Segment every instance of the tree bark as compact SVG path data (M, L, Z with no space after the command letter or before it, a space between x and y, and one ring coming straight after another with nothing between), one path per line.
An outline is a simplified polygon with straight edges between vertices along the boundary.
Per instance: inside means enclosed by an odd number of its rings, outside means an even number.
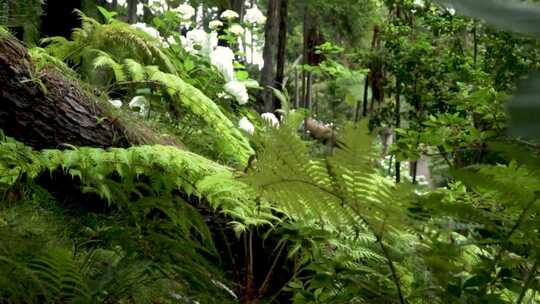
M281 0L268 0L267 21L265 28L265 43L263 52L264 66L261 72L261 85L264 89L261 97L265 113L266 112L273 112L275 108L273 93L270 87L275 87L275 65L276 47L278 38L279 26L279 16Z
M110 146L124 147L129 146L129 141L124 130L115 119L110 119L97 104L97 100L85 91L74 81L67 78L54 69L45 69L39 73L35 71L26 50L19 42L12 38L0 37L0 127L7 136L11 136L24 143L35 148L56 148L64 144L79 146L112 147Z
M133 24L137 22L137 7L138 1L136 0L128 0L128 23Z
M280 22L279 25L278 44L277 57L277 62L276 77L275 82L281 90L284 85L285 72L286 52L287 41L288 25L288 0L281 0L280 10L279 17Z

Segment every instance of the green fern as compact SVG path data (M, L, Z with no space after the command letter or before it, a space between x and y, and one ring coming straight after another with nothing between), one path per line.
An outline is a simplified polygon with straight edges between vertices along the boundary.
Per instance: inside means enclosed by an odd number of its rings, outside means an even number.
M38 278L40 283L46 291L45 297L51 302L79 302L89 298L89 293L78 267L74 262L71 253L64 250L57 250L46 253L46 255L34 258L29 262L28 267L34 274Z
M14 185L25 175L31 178L35 178L38 174L40 170L40 166L37 158L30 148L18 142L4 136L0 129L0 194Z
M240 166L244 166L253 151L247 139L212 100L199 90L179 77L177 70L168 56L160 41L144 32L129 25L118 21L107 24L101 24L79 12L82 22L82 26L74 30L71 41L60 37L47 38L44 42L49 45L42 50L35 50L38 59L45 59L52 62L51 58L57 58L61 61L71 61L78 65L78 69L83 79L95 85L106 87L110 85L111 77L115 85L129 80L135 83L139 82L149 88L161 87L163 96L170 103L166 109L174 109L176 114L183 113L204 123L211 138L212 146L217 155ZM112 75L104 79L102 71L111 71Z
M339 140L344 144L329 155L321 157L311 156L306 144L298 137L292 124L287 123L278 129L274 129L260 139L257 155L257 163L245 180L262 194L263 198L284 211L296 221L302 223L307 219L325 230L350 236L366 234L371 235L371 241L367 247L361 243L356 244L365 247L359 253L364 269L371 269L368 274L378 276L381 271L390 277L391 281L382 280L379 289L386 290L392 283L395 288L394 295L404 304L404 292L400 275L407 273L406 269L401 270L395 254L399 240L405 236L397 231L407 231L408 218L405 211L411 199L407 196L409 192L396 186L393 182L379 175L376 170L374 149L366 124L345 127ZM369 263L368 257L383 257L387 268L376 270L381 263ZM367 298L373 297L368 293Z
M94 59L93 64L96 69L105 68L111 69L113 73L116 80L117 81L124 81L126 78L123 68L123 66L115 61L106 53L102 51L96 50L97 55L98 56Z
M74 78L76 77L76 73L70 68L61 60L55 57L50 55L45 49L38 47L33 47L28 50L29 55L32 59L32 61L35 65L37 71L39 72L48 67L52 67L63 73L66 77L67 76Z
M219 107L203 93L193 86L184 81L178 76L160 71L157 66L143 66L132 59L126 59L123 65L117 62L108 54L103 52L99 52L100 55L94 61L94 67L99 68L105 68L111 70L116 82L121 82L128 79L134 82L150 82L161 87L166 99L169 100L173 108L180 112L186 112L204 122L208 129L210 129L209 135L215 146L214 150L218 152L228 159L233 160L234 163L242 165L246 164L249 157L254 153L248 141L237 128L223 113Z
M90 75L92 70L90 65L99 54L94 51L97 50L111 54L120 60L128 58L132 58L147 65L157 65L163 70L169 73L176 74L176 70L171 61L161 48L161 42L150 36L146 33L127 24L118 21L108 24L101 24L95 20L86 16L80 11L78 12L82 22L82 26L74 30L71 41L61 37L46 38L42 42L48 44L45 49L52 55L64 61L69 60L83 66L80 67L86 72L82 74Z

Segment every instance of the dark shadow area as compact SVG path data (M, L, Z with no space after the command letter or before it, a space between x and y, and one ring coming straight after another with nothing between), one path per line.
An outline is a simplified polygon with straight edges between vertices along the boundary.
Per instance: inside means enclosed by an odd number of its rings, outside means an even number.
M47 0L43 7L43 14L41 18L41 31L42 37L61 36L69 38L74 28L80 27L81 23L77 15L74 11L76 9L81 9L81 0L72 0L68 1L64 0Z
M9 27L9 31L18 39L22 41L24 38L24 28L22 27Z

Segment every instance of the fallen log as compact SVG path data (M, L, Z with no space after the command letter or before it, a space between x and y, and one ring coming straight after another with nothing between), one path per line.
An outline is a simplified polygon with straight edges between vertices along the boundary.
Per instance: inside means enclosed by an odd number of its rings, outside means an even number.
M75 80L65 76L55 68L46 68L38 72L35 68L25 47L14 38L6 34L0 35L0 127L6 135L37 149L50 148L60 148L66 145L102 147L125 147L135 144L149 144L156 143L177 145L174 141L162 139L139 122L134 122L137 126L128 127L117 118L111 117L98 103L98 99L86 90ZM133 129L145 134L140 136L134 134Z

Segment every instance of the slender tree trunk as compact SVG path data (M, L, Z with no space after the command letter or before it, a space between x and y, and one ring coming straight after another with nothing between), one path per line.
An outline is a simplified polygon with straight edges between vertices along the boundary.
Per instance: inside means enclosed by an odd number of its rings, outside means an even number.
M299 76L300 78L299 72L297 67L295 67L294 69L294 73L295 81L294 79L295 93L295 109L298 109L300 105L300 89Z
M368 92L369 80L368 75L365 76L364 87L364 91L362 103L359 98L356 107L355 118L355 122L358 122L360 119L360 108L362 105L362 117L367 117L368 103Z
M401 95L400 88L401 84L398 76L396 79L396 94L395 98L396 102L395 109L395 127L396 129L400 128L401 122L401 113L400 115L401 107L401 101L400 99ZM395 177L396 181L396 183L400 183L401 179L401 163L396 159L395 171L396 175ZM395 134L395 142L397 143L399 139L399 135L396 131Z
M370 63L370 71L368 75L372 92L372 99L379 104L383 102L385 97L384 90L384 68L383 63L378 58L374 58L376 59ZM373 32L373 38L371 47L372 51L379 49L381 44L380 37L380 28L377 26L375 26ZM373 102L370 110L372 111L374 103Z
M478 26L476 21L474 21L473 30L473 35L474 51L474 55L473 60L475 68L477 66L478 56Z
M276 46L278 41L279 27L279 16L281 0L268 0L267 21L265 28L265 44L263 54L264 62L264 66L261 72L261 84L264 89L261 98L263 105L264 112L273 112L275 108L274 100L272 91L270 87L275 87L275 68Z
M277 61L277 67L275 83L281 88L283 88L284 82L285 73L286 53L287 40L288 24L288 0L281 0L280 11L279 15L280 19L279 28L278 42Z
M243 22L244 17L245 13L245 1L243 0L230 0L230 8L234 11L238 13L240 17L239 16L239 21L242 22Z
M312 10L307 2L304 11L304 44L303 61L305 65L314 66L318 66L323 59L321 55L316 53L316 47L324 43L324 39L319 30L319 26L316 15L312 13ZM304 108L310 108L310 99L312 95L312 76L310 72L304 71L303 76L305 80L304 93Z
M128 23L133 24L137 22L137 8L138 0L128 0Z

